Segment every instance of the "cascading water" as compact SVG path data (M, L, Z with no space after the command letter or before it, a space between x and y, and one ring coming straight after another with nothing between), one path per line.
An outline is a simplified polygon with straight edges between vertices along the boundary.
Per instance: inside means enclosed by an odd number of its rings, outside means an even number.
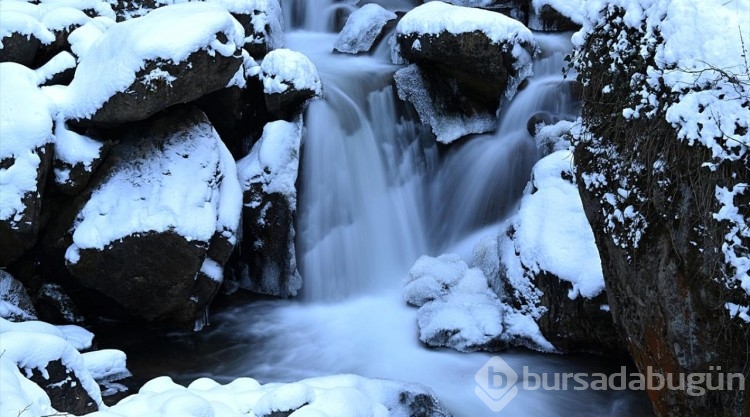
M538 152L525 124L531 115L541 110L568 117L576 112L561 86L562 57L570 47L561 35L539 36L545 57L535 64L536 75L505 109L498 133L473 137L441 156L433 138L406 113L392 90L392 73L398 68L390 64L384 54L371 57L355 57L330 54L336 35L323 32L332 30L331 9L342 6L330 0L288 0L281 3L293 28L287 35L288 47L304 52L316 64L324 84L326 99L312 103L307 110L298 215L297 253L304 282L303 301L258 301L214 315L214 326L190 341L198 355L196 366L173 377L187 381L203 375L222 381L248 375L261 381L292 381L307 377L343 373L418 382L431 386L456 416L474 417L495 415L474 393L474 375L492 355L485 353L463 354L448 350L425 348L417 339L416 310L405 305L401 297L402 279L420 254L437 255L448 250L466 254L481 235L499 233L495 225L513 210L527 181ZM502 411L510 415L533 416L615 416L644 415L642 396L620 391L567 391L524 390ZM591 358L582 360L521 352L506 352L501 355L520 375L524 366L537 373L611 371L608 365ZM393 9L413 7L409 1L378 2Z

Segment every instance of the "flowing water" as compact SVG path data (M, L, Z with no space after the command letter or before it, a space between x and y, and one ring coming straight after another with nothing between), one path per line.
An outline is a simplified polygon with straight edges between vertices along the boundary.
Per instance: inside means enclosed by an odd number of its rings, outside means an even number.
M172 343L188 343L195 357L180 359L180 371L171 375L185 382L204 375L223 381L246 375L262 381L291 381L314 376L343 373L419 382L431 387L456 416L476 417L496 415L474 394L476 373L493 355L485 353L464 354L444 349L428 349L419 342L415 308L406 307L400 295L403 278L419 255L457 252L466 257L481 236L498 233L497 224L514 210L537 157L537 149L525 126L529 117L540 109L569 117L577 111L561 87L562 56L571 48L563 35L539 35L544 57L536 62L534 78L503 111L504 116L496 134L476 136L446 149L438 147L428 132L395 94L391 76L398 68L388 61L387 51L366 58L330 54L335 38L336 12L353 6L328 0L282 0L288 23L287 46L304 53L315 62L324 84L325 100L314 101L307 110L299 205L297 251L304 288L301 300L265 300L227 309L211 317L214 326L187 341L183 336L174 336ZM645 395L624 391L561 391L521 390L501 415L534 416L617 416L646 415ZM613 364L590 357L565 357L513 351L500 354L520 375L525 366L532 372L612 372ZM413 1L379 1L391 9L409 10Z

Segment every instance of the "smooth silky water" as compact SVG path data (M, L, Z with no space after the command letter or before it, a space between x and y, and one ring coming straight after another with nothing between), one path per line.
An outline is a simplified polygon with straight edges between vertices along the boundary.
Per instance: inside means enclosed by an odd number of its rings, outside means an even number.
M504 104L500 126L494 135L477 135L448 148L436 146L434 139L396 95L391 76L399 67L391 65L386 47L373 56L357 57L332 54L336 10L349 10L351 5L324 0L288 0L281 3L292 29L287 29L287 47L303 52L316 64L324 84L325 99L312 102L306 112L298 214L297 252L304 288L298 300L255 300L226 307L211 316L212 327L197 335L174 334L119 346L128 353L131 369L141 377L165 374L184 384L204 375L225 383L236 377L252 377L262 382L298 380L302 378L343 373L418 382L431 387L457 417L497 416L474 393L476 372L494 355L487 353L461 353L446 349L430 349L419 342L415 308L407 306L401 296L402 280L418 256L454 252L469 258L473 246L482 236L498 234L499 223L515 210L539 153L525 126L530 116L540 110L571 116L577 111L561 88L563 57L570 49L569 35L537 35L544 53L535 64L535 75L510 103ZM500 415L519 416L640 416L650 414L645 394L625 391L521 391ZM622 364L587 356L557 356L515 350L498 354L521 375L524 366L534 373L619 371ZM381 1L392 10L405 10L415 6L407 1Z

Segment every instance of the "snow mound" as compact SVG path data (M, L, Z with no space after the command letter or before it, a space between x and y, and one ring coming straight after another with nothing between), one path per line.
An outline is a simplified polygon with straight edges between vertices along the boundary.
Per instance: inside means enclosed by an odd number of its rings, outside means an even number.
M502 14L479 9L451 5L438 1L432 1L417 7L408 12L399 22L396 30L398 35L421 34L438 35L442 32L448 32L454 34L469 33L477 31L483 33L494 43L521 43L534 44L533 33L521 23Z
M408 303L418 307L448 294L448 289L456 284L466 272L468 267L457 254L443 254L436 258L425 256L420 257L412 267L409 272L407 277L404 282L403 297Z
M308 90L313 91L316 95L320 95L322 91L321 82L315 65L304 55L298 52L287 49L277 49L267 54L260 65L261 75L265 94L284 93L290 87L299 90Z
M569 293L569 298L574 299L580 295L586 298L594 298L604 290L604 283L599 255L591 228L585 215L577 187L573 182L572 165L572 153L566 150L555 152L540 160L533 168L531 188L522 198L519 211L512 223L515 230L514 238L505 242L513 245L513 250L524 267L536 274L546 271L572 284L572 288ZM508 258L503 262L515 262Z
M44 378L48 378L46 368L50 362L60 360L62 364L73 372L89 395L96 403L98 407L102 407L102 401L99 386L85 367L82 355L65 339L53 332L54 326L41 322L12 323L0 317L0 352L4 352L0 358L0 362L12 364L25 371L26 375L30 375L33 369L39 370ZM42 398L41 404L42 408L49 403ZM6 398L4 394L2 407L5 408ZM15 385L27 385L19 381ZM21 410L14 410L15 414Z
M370 3L365 5L351 13L348 18L334 45L334 50L345 53L354 54L369 51L388 22L397 18L396 14L374 3Z
M312 378L289 384L270 383L262 386L252 378L239 378L224 386L208 378L202 378L185 387L175 383L168 377L160 377L146 383L137 395L131 396L105 411L89 415L99 417L139 417L146 415L157 417L190 416L242 417L250 415L259 417L281 415L316 417L358 416L381 417L410 415L412 405L407 399L424 395L421 405L429 415L442 416L449 415L437 401L430 390L420 385L393 381L370 379L354 375L334 375L325 377Z
M542 336L532 314L516 310L499 299L494 290L490 288L488 278L480 268L471 268L455 254L445 254L435 258L423 256L414 265L405 281L403 293L405 300L411 304L420 306L417 313L417 320L421 341L431 346L445 346L464 352L482 350L499 351L511 345L521 345L542 351L555 351L554 347ZM481 259L483 253L497 252L497 240L493 238L495 249L491 249L489 241L484 239L476 256ZM499 268L484 261L484 267L493 272Z
M155 232L159 233L171 231L191 241L209 242L215 233L219 233L233 243L238 228L242 201L242 192L237 178L235 162L216 132L204 118L201 123L194 123L189 130L168 132L158 146L133 147L121 151L126 153L112 169L110 177L95 190L79 213L74 226L73 243L67 250L66 259L72 263L78 262L78 249L95 249L102 250L112 242L137 233Z
M284 194L292 203L296 202L296 189L295 185L298 175L302 126L301 122L293 123L282 121L275 121L267 124L264 128L262 136L253 147L248 155L236 163L240 182L244 191L250 190L252 184L260 183L265 194L276 193Z
M18 222L26 209L23 199L29 193L38 193L37 184L37 177L41 162L38 150L54 140L52 131L53 123L51 114L54 110L51 102L45 94L38 88L39 78L36 72L16 63L6 62L0 64L0 109L0 161L13 161L9 167L0 170L0 221Z
M73 81L67 89L61 104L66 119L82 119L90 117L112 96L127 89L136 79L136 74L145 66L145 62L159 60L176 64L184 61L194 52L205 50L210 55L233 56L244 43L244 29L224 8L216 4L201 2L192 2L161 7L140 18L117 23L111 27L100 37L85 47Z

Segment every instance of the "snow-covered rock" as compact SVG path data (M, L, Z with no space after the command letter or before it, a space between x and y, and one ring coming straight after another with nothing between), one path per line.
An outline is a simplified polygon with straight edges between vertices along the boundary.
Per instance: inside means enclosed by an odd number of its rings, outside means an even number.
M295 295L302 285L302 280L298 272L296 262L294 221L297 205L297 193L295 184L297 180L301 152L302 122L299 118L296 122L275 121L266 125L261 138L253 147L249 154L237 163L238 175L244 194L243 221L243 240L240 244L240 251L243 255L240 261L240 287L256 292L286 297Z
M186 107L175 109L153 120L142 128L129 131L112 150L111 158L116 162L104 172L98 173L101 182L90 191L90 197L79 211L72 227L72 242L65 254L67 267L83 285L108 295L134 315L150 320L165 320L185 325L200 317L222 281L222 267L234 247L240 216L242 193L237 177L235 162L206 118L200 111Z
M420 306L416 316L420 332L420 340L430 346L445 346L464 352L481 350L492 351L504 350L509 346L524 346L542 351L554 351L554 347L541 335L538 327L530 315L520 313L499 299L495 291L489 287L488 278L483 271L489 262L483 262L484 268L471 268L456 254L445 254L436 258L422 256L411 269L405 283L403 294L405 300L411 304ZM494 251L485 248L480 251L488 254ZM489 267L489 271L496 271L496 267ZM481 254L475 257L482 259Z
M529 19L529 27L534 30L547 31L563 31L578 30L584 22L584 10L586 9L585 0L531 0L532 13Z
M57 189L66 194L75 195L82 191L88 183L97 167L101 164L109 149L109 144L98 141L70 130L65 126L65 122L59 121L55 127L55 151L53 165L55 182Z
M12 321L37 320L36 311L31 299L22 283L14 278L13 276L3 270L0 270L0 317Z
M389 22L393 22L397 18L396 14L374 3L370 3L364 5L350 14L342 30L339 34L334 45L334 50L339 52L353 54L365 53L369 52L372 48L384 35L387 31L386 28Z
M306 379L298 382L285 384L273 383L262 385L250 378L240 378L224 385L207 378L198 379L186 387L175 383L168 377L160 377L146 383L137 394L129 397L105 411L92 415L98 417L139 417L147 413L153 417L188 416L205 416L238 417L250 415L265 417L286 415L316 417L350 416L397 417L423 416L428 417L447 417L451 415L442 405L431 390L421 385L388 380L370 379L354 375L336 375Z
M322 85L315 65L304 55L298 52L287 49L277 49L267 54L260 65L260 75L264 88L266 106L271 114L282 119L290 120L300 112L306 102L322 94Z
M607 303L600 259L591 228L585 215L572 172L573 161L571 152L567 149L555 152L541 159L533 168L532 179L521 201L518 213L512 217L499 237L499 252L507 288L506 293L521 308L521 312L537 322L542 335L561 352L585 351L614 356L625 355L620 339L612 326L611 313L600 308Z
M41 7L24 1L4 0L0 5L0 62L15 62L29 67L33 65L37 53L42 44L49 45L55 41L55 36L40 20L42 16Z
M423 123L430 124L439 141L447 143L467 134L485 132L496 128L496 112L502 99L512 98L521 82L532 73L532 57L537 47L531 31L521 23L501 14L485 10L451 5L436 1L427 3L408 12L399 22L396 29L395 53L400 57L419 66L419 70L410 70L400 73L396 80L399 88L399 96L414 104ZM426 93L418 92L427 89Z
M80 350L91 349L93 334L78 326L53 326L45 322L33 321L14 323L0 319L0 369L0 392L3 400L0 404L0 415L25 415L26 411L32 415L56 415L60 412L81 415L101 409L103 405L98 382L105 383L130 376L125 364L126 355L118 350L91 351L81 354Z
M35 297L35 305L39 314L47 321L55 323L82 323L85 321L78 308L67 293L62 286L56 283L44 282Z
M2 111L0 115L0 191L0 266L7 265L35 243L39 228L39 219L45 182L52 158L53 126L52 114L53 108L49 99L38 88L39 79L35 72L17 63L0 63L0 107Z
M59 94L57 98L65 119L85 120L102 124L115 124L144 119L174 104L188 102L228 85L242 69L243 58L240 49L244 43L244 28L222 7L212 3L193 2L160 7L141 18L118 23L112 26L84 52L70 86Z

